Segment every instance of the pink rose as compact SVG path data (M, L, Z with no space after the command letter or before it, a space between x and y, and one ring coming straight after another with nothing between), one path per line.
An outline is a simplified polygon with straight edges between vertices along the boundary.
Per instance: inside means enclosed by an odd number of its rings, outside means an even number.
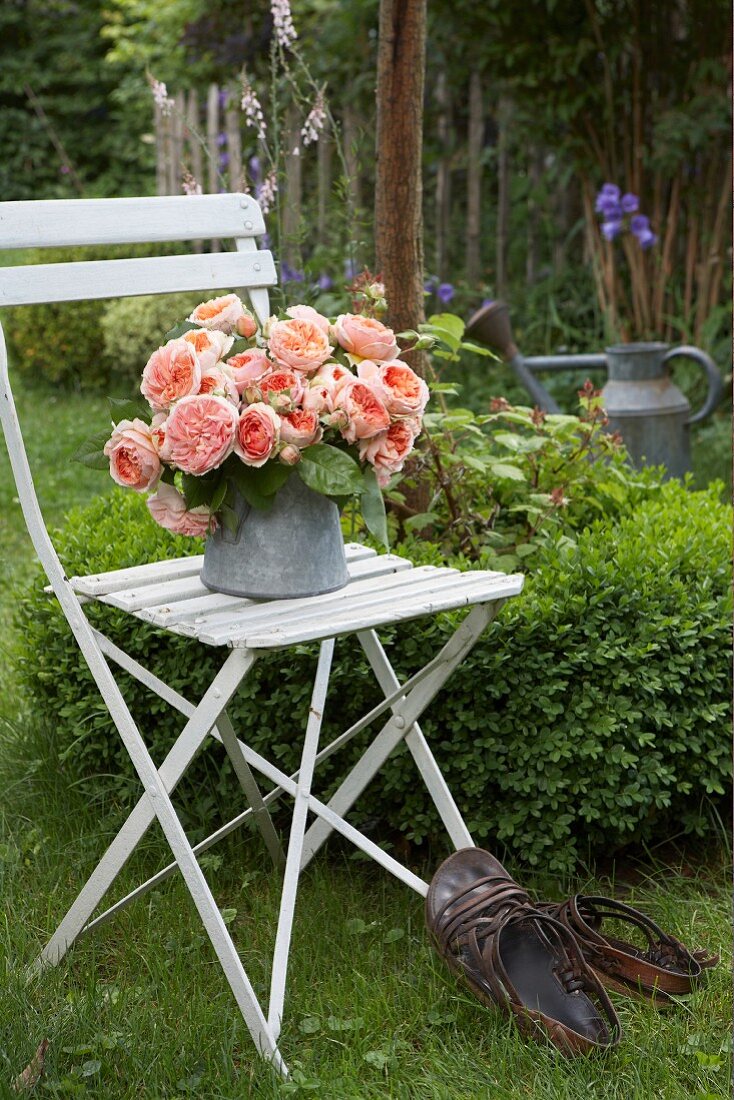
M234 338L219 331L207 331L203 329L192 329L183 334L182 339L191 344L195 351L202 370L206 371L226 355L231 348Z
M334 334L338 342L347 353L376 361L390 360L397 356L399 349L393 331L374 318L352 314L339 315L334 326Z
M333 403L334 399L333 388L323 382L316 382L312 379L307 387L301 400L301 405L303 409L315 413L318 417L333 410Z
M263 466L274 453L279 442L280 418L270 405L260 402L248 406L241 412L236 432L235 451L245 464L255 467Z
M411 368L399 360L393 360L378 364L363 362L358 365L358 375L374 386L384 402L391 416L421 416L429 399L428 385Z
M209 300L200 304L187 319L202 328L209 330L216 330L229 334L236 330L242 336L252 336L256 330L256 325L252 316L245 308L237 295L233 293L228 295Z
M344 387L338 395L336 411L340 410L346 414L348 422L342 433L345 439L351 443L371 437L388 428L390 424L390 417L384 404L371 387L356 379Z
M293 319L286 321L276 321L270 329L268 347L272 356L279 364L290 369L310 373L317 370L329 357L332 351L327 334L313 321L298 319Z
M233 450L238 419L237 411L232 404L221 397L207 394L183 398L173 409L166 423L166 441L170 451L172 463L185 472L196 475L200 475L218 467Z
M240 397L234 379L222 369L222 365L214 365L202 373L199 394L214 394L224 398L239 409Z
M244 389L259 379L269 371L273 369L274 365L262 348L251 348L230 358L225 362L234 380L240 395L243 393Z
M144 369L140 388L143 395L155 410L165 410L175 401L198 392L201 378L201 367L192 344L180 338L168 342L165 346L158 348L151 356Z
M168 413L163 412L155 414L152 420L151 427L151 440L161 462L169 463L171 460L170 450L166 438L166 430Z
M135 417L134 421L122 420L114 428L111 437L105 445L104 454L110 458L110 474L115 482L124 487L128 487L140 492L153 488L161 473L161 463L151 436L151 428L143 421Z
M332 385L334 396L336 397L343 387L356 379L356 377L348 368L337 362L331 362L324 365L318 373L312 377L312 381L319 381Z
M323 433L319 421L318 414L312 411L301 409L288 414L281 414L280 437L283 442L303 448L318 442L321 438Z
M374 466L378 483L381 487L385 487L393 474L401 470L406 459L413 449L416 436L421 428L416 420L396 420L387 430L360 442L360 460L369 462Z
M288 308L286 311L287 315L293 319L303 320L308 321L318 326L328 338L330 325L328 319L316 311L313 307L305 305L297 305Z
M289 412L301 402L304 392L304 382L302 376L290 370L276 370L258 380L254 387L260 392L262 401L274 403L276 409L280 411Z
M159 525L174 533L195 537L202 537L215 530L217 526L216 518L210 515L208 507L202 506L187 511L184 497L174 486L161 482L155 495L147 499L147 506L152 516Z

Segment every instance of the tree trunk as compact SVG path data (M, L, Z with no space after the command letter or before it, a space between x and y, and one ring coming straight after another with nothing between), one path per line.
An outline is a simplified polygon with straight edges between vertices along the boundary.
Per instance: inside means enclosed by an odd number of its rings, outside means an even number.
M530 151L528 170L529 193L528 200L527 250L526 259L526 283L531 287L537 280L540 263L539 214L538 200L537 196L542 177L544 157L542 149L533 146Z
M438 107L437 136L441 152L437 169L435 202L436 206L436 233L435 272L440 281L447 281L449 274L449 245L451 198L451 155L452 151L451 132L451 109L450 94L445 70L441 70L437 81L435 94Z
M467 228L466 251L466 277L470 288L474 288L479 281L481 269L481 187L482 165L481 159L484 133L484 113L481 74L475 69L471 74L469 90L468 156L467 169Z
M510 106L509 100L501 95L498 108L498 153L497 164L498 180L497 203L496 260L496 294L499 298L505 293L506 279L507 249L509 234L509 196L510 170L508 146L508 137Z
M422 217L422 135L426 24L426 0L381 0L380 10L377 72L376 180L375 195L375 243L377 270L383 276L389 307L389 322L395 330L414 329L424 318Z

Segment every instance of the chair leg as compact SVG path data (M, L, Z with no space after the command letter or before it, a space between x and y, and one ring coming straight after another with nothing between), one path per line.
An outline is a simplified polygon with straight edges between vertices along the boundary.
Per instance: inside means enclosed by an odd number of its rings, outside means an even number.
M81 933L95 910L155 818L154 808L148 795L144 794L138 802L53 935L31 968L36 971L47 965L56 965ZM158 773L168 792L173 790L223 709L254 662L255 655L242 650L230 654L165 759Z
M334 649L334 638L321 642L319 657L294 800L294 806L273 959L268 1022L275 1036L279 1035L283 1011L288 958L300 869L300 864L312 781Z
M417 721L405 736L405 740L447 831L456 849L475 846L473 840ZM358 635L360 642L383 692L387 696L399 687L399 681L375 631L371 630Z
M497 612L499 603L477 605L463 621L441 651L441 661L437 662L434 671L392 706L393 714L329 801L328 806L343 818L353 804L382 766L390 754L410 729L472 648L485 628ZM323 818L312 823L306 834L301 866L305 867L334 830Z

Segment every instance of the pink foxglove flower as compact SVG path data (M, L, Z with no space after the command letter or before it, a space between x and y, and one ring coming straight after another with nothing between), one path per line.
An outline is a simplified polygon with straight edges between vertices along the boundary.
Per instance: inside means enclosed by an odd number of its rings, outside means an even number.
M323 89L318 92L313 106L307 118L301 131L304 146L317 142L320 134L324 127L327 119L327 115Z
M258 139L265 142L267 127L260 102L249 80L243 75L242 85L241 108L245 117L245 124L256 131Z
M297 37L293 23L289 0L271 0L271 11L273 19L273 24L276 40L282 48L288 49Z

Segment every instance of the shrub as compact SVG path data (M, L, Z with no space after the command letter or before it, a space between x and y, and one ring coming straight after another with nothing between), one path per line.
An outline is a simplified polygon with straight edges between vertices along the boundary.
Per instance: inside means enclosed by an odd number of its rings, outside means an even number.
M575 542L547 546L521 597L511 600L423 719L423 727L477 842L499 850L511 849L517 859L558 871L595 852L610 852L629 842L706 829L710 806L722 800L728 780L730 574L728 533L731 512L714 490L692 493L675 481L614 525L600 521ZM37 712L53 715L63 766L72 778L129 799L139 792L124 752L56 604L41 594L40 578L19 605L20 679ZM249 743L288 771L297 768L315 658L314 647L297 647L285 662L277 655L263 655L231 705L232 718ZM72 515L56 542L70 573L104 570L199 549L153 526L138 497L119 492ZM89 605L90 618L143 663L192 700L200 696L224 653L156 632L114 610ZM403 746L354 809L354 823L374 823L419 842L444 835ZM365 664L352 644L338 645L323 738L338 733L380 699ZM398 676L407 677L446 641L459 614L413 622L383 633ZM156 760L160 760L182 724L179 716L123 674L119 682ZM223 770L202 752L182 800L201 820L219 803L228 817L237 800ZM352 744L319 770L319 792L329 787L360 748ZM401 550L417 560L439 560L438 548L414 539Z
M202 296L186 294L123 299L107 303L103 301L64 302L11 308L3 312L3 323L12 363L30 381L44 380L54 386L110 392L123 397L138 388L142 370L150 354L160 343L165 332L201 300ZM23 264L39 264L117 258L175 251L175 245L141 246L94 248L85 247L30 250L23 254Z
M161 344L165 333L191 312L207 294L195 293L137 297L115 300L107 306L100 320L104 352L109 359L114 359L116 375L124 379L133 391L137 391L143 369L153 350Z

